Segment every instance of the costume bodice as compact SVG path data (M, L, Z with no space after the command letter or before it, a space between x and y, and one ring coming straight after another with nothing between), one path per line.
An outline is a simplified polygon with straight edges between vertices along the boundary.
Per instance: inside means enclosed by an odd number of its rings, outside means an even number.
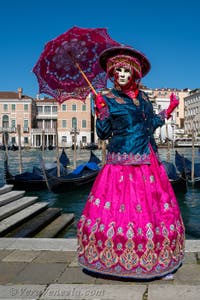
M147 96L144 92L140 91L137 99L132 99L123 93L113 89L104 95L103 96L107 104L108 110L103 118L97 119L96 126L97 134L101 140L109 139L107 163L134 164L149 163L150 145L153 149L156 153L157 149L153 134L156 128L163 125L165 122L161 115L154 114L152 104Z

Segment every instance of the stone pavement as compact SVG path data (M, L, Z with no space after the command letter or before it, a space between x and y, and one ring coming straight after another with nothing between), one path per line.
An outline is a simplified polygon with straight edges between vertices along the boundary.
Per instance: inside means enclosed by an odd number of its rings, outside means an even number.
M127 281L107 279L94 277L83 272L82 268L77 264L76 249L76 239L16 238L0 238L0 299L56 299L60 299L113 300L189 300L200 300L200 240L187 240L185 260L182 266L174 275L174 279L169 280L139 281Z

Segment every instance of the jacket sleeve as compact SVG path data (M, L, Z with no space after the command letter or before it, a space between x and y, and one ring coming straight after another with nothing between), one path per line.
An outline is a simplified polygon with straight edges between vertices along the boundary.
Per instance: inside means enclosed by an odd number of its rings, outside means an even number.
M165 118L162 114L158 113L160 114L154 114L152 120L153 133L158 127L159 127L163 126L165 123Z
M112 133L112 129L110 117L108 117L104 119L98 119L97 117L96 124L96 131L98 136L101 140L105 140L109 138L110 137Z

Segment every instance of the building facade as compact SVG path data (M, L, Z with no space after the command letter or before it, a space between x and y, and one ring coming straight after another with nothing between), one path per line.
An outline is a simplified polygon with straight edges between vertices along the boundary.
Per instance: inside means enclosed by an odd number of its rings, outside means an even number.
M28 96L24 95L22 90L20 87L17 92L0 92L0 145L4 144L5 142L9 145L19 145L19 137L22 146L29 146L31 143L31 128L35 126L36 111L36 107L34 99Z
M4 143L4 137L6 132L8 146L14 144L19 145L19 135L22 146L31 148L54 147L57 145L60 147L71 147L75 144L79 147L83 147L91 143L98 143L98 139L95 132L95 118L92 112L91 101L89 96L84 102L79 100L71 99L60 104L54 99L44 98L36 99L23 95L21 87L17 93L13 92L0 92L0 144ZM196 135L200 135L200 110L198 104L200 100L200 90L196 90L196 93L192 92L187 89L183 90L173 89L152 89L142 86L140 88L147 93L151 100L156 114L167 108L170 102L170 95L173 91L179 100L179 105L173 113L172 116L163 127L156 130L155 137L157 142L162 143L168 138L174 141L181 135L186 134L191 134L191 129L195 129Z
M15 145L19 145L19 139L20 137L21 146L34 148L49 147L54 147L57 145L60 147L71 147L75 142L77 146L83 147L87 144L90 144L94 139L94 119L91 113L91 106L89 96L84 102L79 100L68 100L62 104L60 104L54 99L44 98L40 99L36 99L23 95L22 89L18 89L18 93L14 92L0 92L0 145L5 144L4 138L6 135L6 143L8 146ZM19 133L18 127L21 129Z
M200 89L196 89L191 91L190 91L189 95L184 99L185 113L185 124L184 122L185 128L185 134L192 137L193 133L195 138L200 137Z
M78 100L67 100L62 104L58 104L58 137L59 145L66 147L71 147L75 142L77 146L83 147L91 142L91 133L92 129L91 114L91 106L89 96L85 102Z
M167 109L170 103L170 96L172 92L176 95L177 99L179 99L179 104L172 114L172 117L168 120L166 120L165 125L160 128L157 129L155 133L155 138L157 142L162 144L163 143L168 139L172 141L173 142L177 139L184 133L184 117L185 119L184 110L184 99L189 95L189 91L188 89L184 89L184 90L164 88L160 89L148 89L144 87L143 88L143 89L149 96L153 104L154 110L157 113L161 112L163 109Z

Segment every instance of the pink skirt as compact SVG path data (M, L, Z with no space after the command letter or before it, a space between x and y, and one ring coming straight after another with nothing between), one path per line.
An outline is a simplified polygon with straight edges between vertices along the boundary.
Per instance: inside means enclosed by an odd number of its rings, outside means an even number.
M108 275L138 279L149 279L163 276L174 271L181 265L184 255L184 227L178 204L174 193L165 171L163 165L159 163L154 153L151 153L151 164L135 166L131 165L115 165L107 164L103 167L95 181L89 195L81 217L78 224L78 258L80 265L86 269L91 271Z

